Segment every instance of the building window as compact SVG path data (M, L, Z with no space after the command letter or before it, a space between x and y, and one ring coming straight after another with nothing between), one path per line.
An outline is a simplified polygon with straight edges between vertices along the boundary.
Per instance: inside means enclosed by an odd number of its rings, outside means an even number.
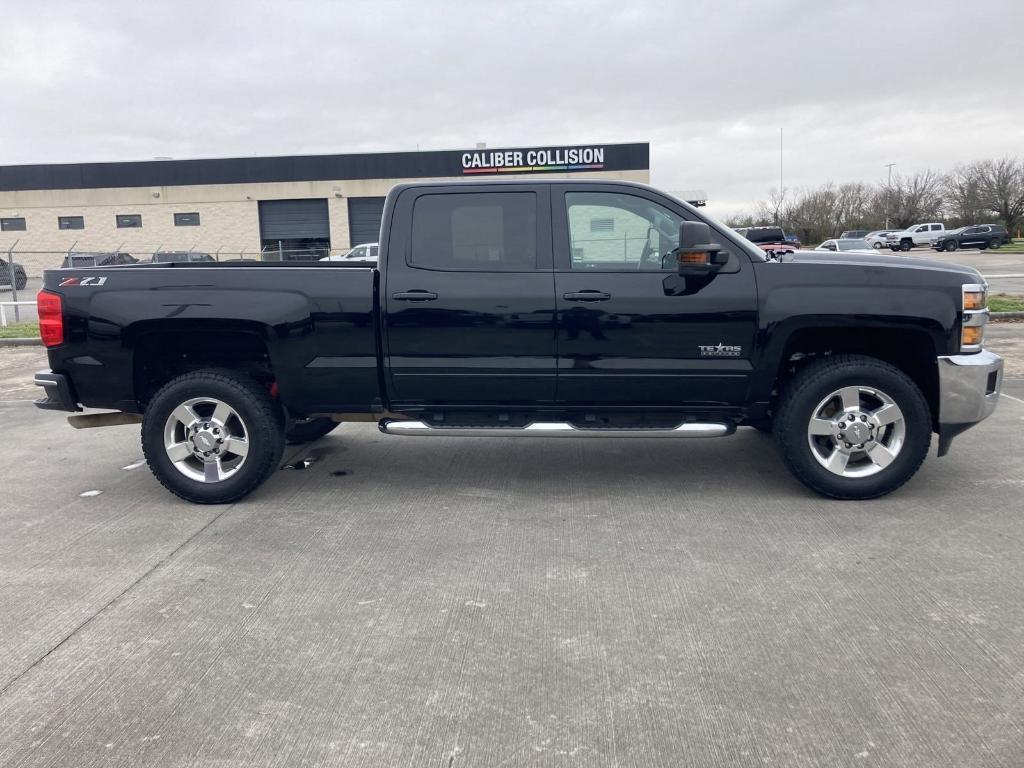
M10 218L0 218L0 231L26 231L26 221L24 217L12 217Z
M193 212L191 213L174 213L174 222L175 226L200 226L200 216L198 212Z
M594 233L603 232L614 232L614 218L590 218L590 232Z
M58 219L58 225L60 230L80 230L84 229L84 216L60 216Z
M117 228L142 228L142 218L140 214L127 214L125 215L116 215L116 224Z

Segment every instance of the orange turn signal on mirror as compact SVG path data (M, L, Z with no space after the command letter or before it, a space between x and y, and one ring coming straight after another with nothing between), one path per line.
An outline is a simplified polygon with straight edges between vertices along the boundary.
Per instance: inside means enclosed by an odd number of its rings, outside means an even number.
M978 310L984 309L986 305L986 295L982 290L977 292L964 292L963 297L963 309L967 311Z
M962 328L962 346L966 347L979 345L982 343L983 335L983 326L971 326Z
M693 252L679 252L679 262L683 264L708 264L708 256L707 252L701 251L697 251Z

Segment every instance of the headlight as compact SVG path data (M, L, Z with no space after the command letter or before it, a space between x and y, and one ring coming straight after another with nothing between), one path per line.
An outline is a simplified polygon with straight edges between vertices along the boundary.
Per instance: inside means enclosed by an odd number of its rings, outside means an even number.
M963 315L961 337L961 352L976 352L982 349L984 334L984 327L988 321L987 298L987 285L981 284L963 284L962 289L962 303Z

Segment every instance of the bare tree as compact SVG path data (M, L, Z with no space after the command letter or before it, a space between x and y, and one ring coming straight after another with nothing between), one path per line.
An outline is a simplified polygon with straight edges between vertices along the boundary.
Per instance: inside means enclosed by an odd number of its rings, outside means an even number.
M931 169L908 176L896 175L886 189L886 207L891 221L896 227L905 228L919 221L940 219L943 207L943 176Z
M983 217L985 207L982 198L979 167L978 163L957 166L946 178L945 185L945 205L947 214L957 225L968 225L979 222Z
M988 160L976 164L980 194L983 208L999 217L1011 234L1024 218L1024 161L1018 159L1004 158L1000 160Z

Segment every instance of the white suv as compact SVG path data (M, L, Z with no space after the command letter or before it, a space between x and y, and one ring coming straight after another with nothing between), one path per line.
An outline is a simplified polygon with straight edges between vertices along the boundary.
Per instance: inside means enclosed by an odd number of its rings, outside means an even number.
M891 232L886 237L886 244L892 251L908 251L917 245L930 245L932 239L944 235L946 230L943 223L923 223L913 225L902 231Z

